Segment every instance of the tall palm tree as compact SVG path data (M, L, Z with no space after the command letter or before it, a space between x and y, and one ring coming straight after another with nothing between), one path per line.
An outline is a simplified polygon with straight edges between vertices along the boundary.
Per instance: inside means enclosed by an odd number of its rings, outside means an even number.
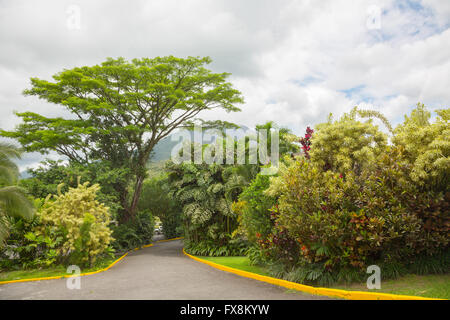
M34 207L32 202L27 198L24 190L16 185L18 179L19 173L17 165L11 159L20 159L21 153L18 148L8 143L0 142L0 247L2 247L9 234L9 228L8 217L21 217L27 219L33 218L34 212Z

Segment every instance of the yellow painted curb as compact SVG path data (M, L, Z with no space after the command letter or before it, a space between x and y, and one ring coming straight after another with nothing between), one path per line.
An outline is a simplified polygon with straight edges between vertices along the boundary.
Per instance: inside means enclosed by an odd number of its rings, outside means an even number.
M178 240L185 238L183 237L180 237L176 238L168 239L160 240L156 241L156 243L160 242L164 242Z
M183 247L183 253L187 256L192 259L208 265L214 268L224 271L239 275L240 276L253 279L264 282L295 290L317 295L321 295L342 298L352 300L444 300L446 299L428 298L415 296L399 295L385 293L381 293L357 291L349 291L337 289L314 287L271 277L261 275L254 273L233 268L222 265L196 257L185 252Z

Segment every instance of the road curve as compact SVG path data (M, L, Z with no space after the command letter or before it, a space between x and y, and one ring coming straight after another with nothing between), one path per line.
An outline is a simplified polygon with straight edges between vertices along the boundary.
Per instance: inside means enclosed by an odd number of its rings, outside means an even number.
M69 290L66 285L67 279L48 280L0 285L0 300L13 299L52 299L61 300L84 299L92 300L119 299L183 300L238 300L242 299L255 300L300 300L327 299L325 297L290 291L280 287L255 280L242 277L216 269L188 258L182 252L182 241L176 241L156 243L154 246L132 252L108 271L97 274L81 277L81 288Z

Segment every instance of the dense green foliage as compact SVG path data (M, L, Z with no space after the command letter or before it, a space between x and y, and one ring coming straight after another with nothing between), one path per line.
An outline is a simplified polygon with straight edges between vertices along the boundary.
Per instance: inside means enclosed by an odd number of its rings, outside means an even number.
M439 116L435 123L429 123L429 114L421 104L393 131L393 145L387 145L387 137L369 120L364 122L357 119L357 115L381 116L367 111L361 112L356 109L335 122L331 121L318 125L314 134L310 129L301 141L304 156L284 161L277 177L271 178L270 185L258 177L242 194L233 207L240 215L242 228L253 245L248 254L253 263L262 263L269 267L273 275L300 282L327 284L342 280L361 280L365 275L365 268L373 263L383 267L383 277L394 277L407 272L446 272L449 267L448 263L450 219L450 193L447 178L450 171L448 145L448 110L438 111ZM416 179L421 168L421 179Z

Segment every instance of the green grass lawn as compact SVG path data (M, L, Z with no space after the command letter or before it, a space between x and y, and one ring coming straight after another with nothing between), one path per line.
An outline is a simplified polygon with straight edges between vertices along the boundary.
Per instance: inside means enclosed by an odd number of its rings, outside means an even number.
M394 280L383 280L381 283L381 290L368 290L365 283L356 283L345 285L335 285L333 288L346 290L359 291L379 292L404 295L419 296L433 298L450 299L450 274L443 275L407 275ZM267 276L271 276L261 267L255 266L251 266L247 257L199 257L199 258L230 267L259 274Z
M450 274L438 275L415 275L411 274L392 280L381 280L381 290L368 290L365 283L358 283L346 285L337 285L333 287L346 290L363 291L379 292L404 295L419 296L433 298L450 299Z
M66 275L67 268L63 266L59 266L55 267L42 269L20 270L14 271L0 271L0 283L6 281L37 278L46 277L62 276L61 277ZM96 271L100 269L104 268L110 265L110 264L117 259L109 258L100 261L93 267L89 268L81 269L81 273L86 273Z
M202 257L198 256L199 258L210 261L215 263L234 268L239 269L245 271L251 272L266 276L271 276L266 272L265 272L263 268L258 266L251 266L247 257Z

